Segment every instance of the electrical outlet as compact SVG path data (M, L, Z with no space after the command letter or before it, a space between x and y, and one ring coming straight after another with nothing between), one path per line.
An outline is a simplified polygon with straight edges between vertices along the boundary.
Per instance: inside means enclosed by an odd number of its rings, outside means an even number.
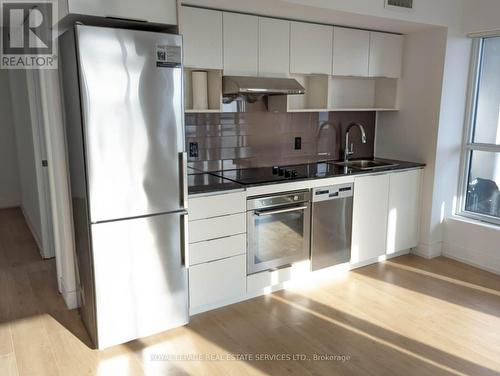
M302 138L300 137L295 137L295 142L294 149L297 150L301 150L302 148Z
M199 156L198 142L190 142L189 145L189 157L194 158L198 158Z

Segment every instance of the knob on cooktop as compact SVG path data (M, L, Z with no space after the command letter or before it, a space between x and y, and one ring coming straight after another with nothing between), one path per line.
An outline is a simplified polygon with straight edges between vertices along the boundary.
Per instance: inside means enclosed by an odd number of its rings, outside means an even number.
M286 169L285 172L285 177L288 178L292 178L292 179L297 177L298 175L297 171L293 169Z

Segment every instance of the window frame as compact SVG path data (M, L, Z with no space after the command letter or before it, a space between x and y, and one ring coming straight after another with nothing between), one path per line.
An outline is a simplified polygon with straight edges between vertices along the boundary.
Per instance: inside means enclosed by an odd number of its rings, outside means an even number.
M474 37L472 50L467 98L464 136L461 153L460 180L458 196L458 206L457 215L495 225L500 226L500 218L484 214L472 212L465 209L466 205L467 192L473 152L478 151L500 153L500 145L481 143L474 143L474 133L476 124L479 86L481 78L481 72L484 43L486 39L494 37L500 37L500 34L491 34Z

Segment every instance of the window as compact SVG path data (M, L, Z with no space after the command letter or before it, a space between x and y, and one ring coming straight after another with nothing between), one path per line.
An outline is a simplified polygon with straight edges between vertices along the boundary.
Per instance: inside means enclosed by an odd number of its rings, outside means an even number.
M463 215L496 224L500 224L500 86L500 35L495 37L479 38L475 40L473 73L471 78L469 106L469 124L464 145L464 163L465 169L463 178L462 211Z

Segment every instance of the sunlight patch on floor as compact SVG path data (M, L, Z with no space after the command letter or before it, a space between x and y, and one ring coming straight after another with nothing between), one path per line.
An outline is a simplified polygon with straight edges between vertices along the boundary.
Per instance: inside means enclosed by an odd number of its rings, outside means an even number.
M365 332L345 323L339 321L320 313L310 309L302 305L285 299L276 295L271 295L272 298L291 306L296 309L306 312L318 318L347 330L376 342L384 345L404 354L415 358L421 361L429 364L456 375L466 375L466 374L458 371L429 359L390 342Z
M387 264L394 267L404 270L417 273L425 276L430 277L461 286L466 287L477 290L483 292L495 295L500 297L500 290L496 290L460 280L442 275L427 271L417 268L393 262L388 261Z

